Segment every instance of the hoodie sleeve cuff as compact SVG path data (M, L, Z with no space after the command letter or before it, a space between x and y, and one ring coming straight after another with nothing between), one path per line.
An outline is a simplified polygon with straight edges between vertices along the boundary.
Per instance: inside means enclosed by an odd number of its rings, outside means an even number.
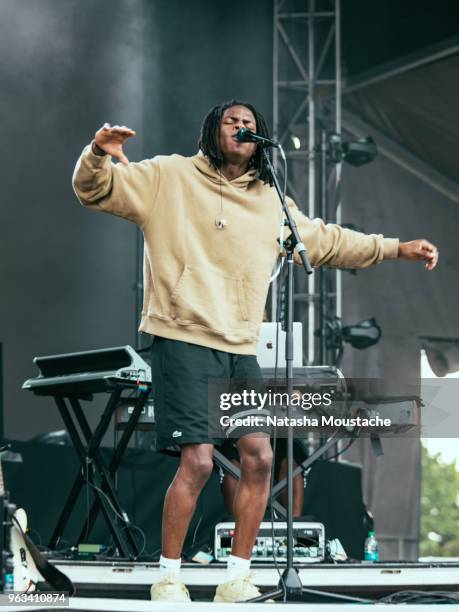
M111 156L108 154L101 156L95 154L92 149L92 145L93 141L87 146L83 152L86 158L90 165L94 167L99 168L106 164L107 160L111 161Z
M399 239L387 238L383 238L383 260L390 259L398 259Z

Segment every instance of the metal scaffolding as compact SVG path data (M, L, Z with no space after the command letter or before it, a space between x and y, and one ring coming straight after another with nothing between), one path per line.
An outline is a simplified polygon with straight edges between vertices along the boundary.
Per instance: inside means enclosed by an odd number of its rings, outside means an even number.
M273 81L273 126L274 138L280 141L286 153L289 164L288 192L302 211L310 217L322 216L324 220L341 222L340 190L341 164L334 165L331 175L326 163L323 170L327 173L327 177L320 177L320 133L341 133L341 65L340 0L274 0ZM302 320L305 333L306 362L310 365L326 361L325 339L317 341L315 334L317 323L326 311L341 317L341 273L321 270L317 279L317 272L305 280L303 273L297 275L295 300L297 308L296 320ZM275 290L272 290L272 306L273 320L276 314ZM281 171L278 161L275 154L276 168ZM325 187L327 194L321 193L321 185ZM327 206L327 201L333 201L333 206Z

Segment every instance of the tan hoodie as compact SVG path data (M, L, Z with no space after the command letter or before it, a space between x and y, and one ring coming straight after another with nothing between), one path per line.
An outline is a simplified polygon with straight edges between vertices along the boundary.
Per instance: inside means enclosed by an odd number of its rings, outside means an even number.
M84 206L117 215L137 223L143 231L145 245L144 260L144 297L140 330L147 333L239 354L255 354L257 337L265 305L271 271L278 255L281 213L279 200L275 190L257 179L253 170L230 182L210 166L207 158L200 154L188 158L177 155L160 156L137 163L113 164L110 156L96 156L88 145L84 150L75 168L73 186L80 201ZM366 235L331 224L325 225L321 219L310 220L289 200L289 204L313 266L326 265L336 267L363 268L398 255L398 239L384 239L381 235ZM223 229L217 229L215 220L221 213L228 225Z

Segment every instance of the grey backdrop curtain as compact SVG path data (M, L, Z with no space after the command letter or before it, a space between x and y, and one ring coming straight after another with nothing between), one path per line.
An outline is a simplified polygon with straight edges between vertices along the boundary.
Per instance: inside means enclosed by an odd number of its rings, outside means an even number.
M376 346L361 352L346 347L343 368L345 376L379 377L403 383L420 377L420 336L455 337L458 331L458 315L459 287L453 279L457 278L459 207L385 158L379 157L371 164L358 169L346 167L343 186L344 221L353 223L369 232L381 232L390 237L399 237L403 241L425 236L438 246L441 254L438 268L432 273L427 272L420 263L402 262L384 262L375 268L359 272L356 276L344 274L344 324L356 322L374 315L382 328L382 339ZM398 437L383 440L384 456L376 457L366 439L352 450L350 457L364 464L364 490L369 509L373 511L383 559L416 558L418 533L421 471L419 439L410 437Z

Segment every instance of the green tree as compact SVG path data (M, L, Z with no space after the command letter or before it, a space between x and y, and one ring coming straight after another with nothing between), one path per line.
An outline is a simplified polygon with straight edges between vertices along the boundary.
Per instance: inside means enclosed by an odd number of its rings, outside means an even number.
M421 556L459 556L459 473L456 469L455 462L445 464L441 459L440 452L432 456L423 445L422 450L422 476L421 499L421 533L420 552Z

